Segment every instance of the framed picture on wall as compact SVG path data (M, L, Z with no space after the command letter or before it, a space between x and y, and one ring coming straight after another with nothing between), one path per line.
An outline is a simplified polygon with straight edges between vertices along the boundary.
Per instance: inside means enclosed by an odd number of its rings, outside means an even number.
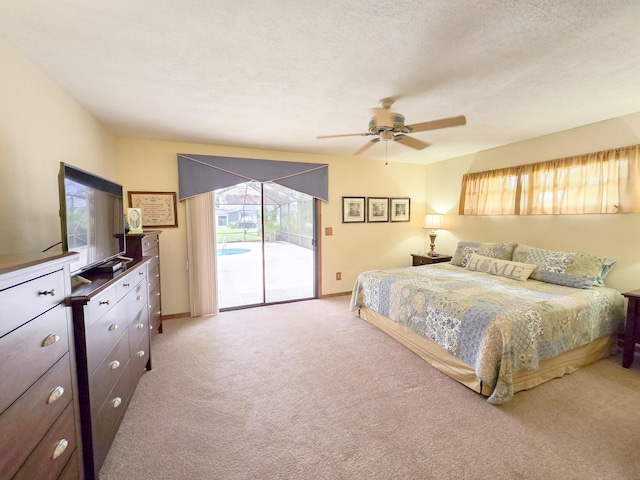
M163 228L178 227L177 217L176 192L157 192L135 191L128 191L128 197L130 208L137 208L141 210L142 222L142 227Z
M389 222L389 197L367 197L367 222Z
M361 223L365 222L365 197L342 197L343 203L342 210L343 208L343 216L342 223Z
M410 198L390 198L390 210L391 222L410 222Z

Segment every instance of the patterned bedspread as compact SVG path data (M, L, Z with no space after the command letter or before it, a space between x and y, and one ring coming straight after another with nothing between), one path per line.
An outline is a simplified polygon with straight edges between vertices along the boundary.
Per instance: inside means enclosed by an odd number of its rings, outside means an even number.
M506 278L467 270L461 267L443 263L425 266L371 271L360 274L354 286L351 301L352 311L365 306L431 340L472 367L481 381L495 389L487 401L497 404L510 400L513 395L512 375L519 370L536 370L539 361L588 343L601 336L621 332L624 321L624 297L617 291L604 287L581 289L567 287L531 280L521 282Z

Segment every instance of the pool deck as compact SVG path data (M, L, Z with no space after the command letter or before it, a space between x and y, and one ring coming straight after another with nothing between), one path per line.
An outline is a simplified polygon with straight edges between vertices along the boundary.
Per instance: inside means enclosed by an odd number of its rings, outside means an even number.
M314 270L313 251L293 244L282 242L265 242L264 246L266 289L266 303L313 298ZM249 249L247 253L217 255L219 304L221 309L263 303L262 272L262 244L258 242L236 242L226 244L226 249ZM218 243L217 248L221 250L223 246Z

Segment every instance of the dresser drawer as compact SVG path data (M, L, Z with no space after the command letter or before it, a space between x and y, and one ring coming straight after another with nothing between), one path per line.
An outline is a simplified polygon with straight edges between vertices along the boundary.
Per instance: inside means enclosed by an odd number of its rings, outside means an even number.
M0 478L11 478L32 452L39 442L72 399L72 393L69 356L68 352L42 377L0 416Z
M149 305L153 306L157 305L157 310L161 309L160 305L161 299L161 294L160 285L156 285L152 290L150 287L149 300Z
M101 466L105 459L111 444L116 433L128 404L129 398L132 393L136 378L130 368L127 368L120 377L99 411L93 422L94 463Z
M102 316L109 312L117 303L117 295L115 286L111 286L90 299L84 308L85 327L89 327L102 318Z
M132 275L133 271L122 278L118 280L115 286L117 294L117 300L119 301L122 299L135 288L136 284L136 278Z
M133 321L129 328L129 333L130 355L134 354L137 345L144 336L148 336L149 328L148 315L148 309L146 305L141 305L141 307L137 314L133 317Z
M140 282L135 288L132 292L130 296L126 298L126 302L130 311L136 311L143 305L147 305L148 299L147 291L147 286L145 282Z
M0 338L4 335L37 316L59 304L65 299L65 277L62 270L54 272L0 291Z
M159 250L160 249L156 248L144 254L146 256L147 256L151 257L148 264L149 266L149 270L151 270L159 265Z
M99 364L103 361L107 354L116 344L122 336L127 333L128 322L129 324L126 302L120 302L99 320L86 330L86 336L87 366L89 374L93 374Z
M149 340L148 334L147 336L143 337L135 348L134 352L131 354L130 363L130 368L134 373L136 382L146 370L146 367L150 357Z
M146 265L142 265L134 270L131 274L134 278L134 282L136 285L146 278L147 271L147 267Z
M150 307L149 310L149 327L152 339L158 332L159 328L161 324L161 313L160 290L159 284L151 293L150 291L149 300Z
M16 475L15 479L31 480L36 479L40 480L57 479L75 450L76 446L75 427L73 413L73 405L69 404L50 430Z
M149 290L153 290L159 283L160 279L160 274L159 265L154 268L149 270L149 278L148 280Z
M127 368L130 352L129 339L127 335L123 335L111 351L107 355L97 368L95 372L89 377L89 388L92 411L96 413L103 404L107 396L119 378Z
M0 377L2 384L0 391L0 412L4 411L13 401L23 393L58 360L68 351L67 308L60 305L0 339Z
M143 238L142 243L142 250L143 256L150 256L152 255L151 251L154 249L158 249L159 244L159 240L158 235L148 235Z
M63 470L57 480L78 480L79 476L79 462L78 455L73 454L67 463Z

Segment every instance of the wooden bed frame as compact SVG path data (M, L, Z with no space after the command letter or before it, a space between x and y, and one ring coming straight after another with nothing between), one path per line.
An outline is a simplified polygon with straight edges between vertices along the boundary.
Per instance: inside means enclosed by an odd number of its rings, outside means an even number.
M376 312L366 307L360 307L359 316L363 319L387 334L412 351L443 373L478 393L488 397L492 394L493 388L481 382L477 377L473 368L432 341L420 335ZM597 339L590 343L566 352L552 358L541 360L536 371L523 370L516 372L513 376L513 386L514 392L530 389L552 379L561 377L611 355L615 344L615 335L609 335Z

